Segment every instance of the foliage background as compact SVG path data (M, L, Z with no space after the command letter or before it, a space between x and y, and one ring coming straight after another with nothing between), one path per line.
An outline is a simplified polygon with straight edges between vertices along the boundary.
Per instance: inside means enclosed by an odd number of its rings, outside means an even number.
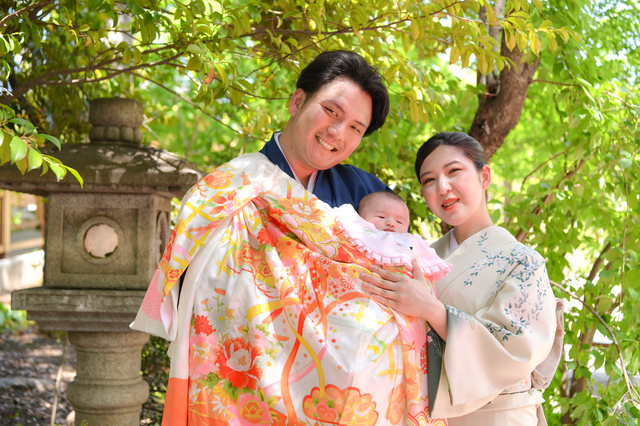
M320 51L341 48L356 50L378 67L391 91L392 109L386 126L363 141L349 162L378 175L408 201L416 228L431 239L439 236L442 227L425 206L412 172L415 150L426 138L441 130L469 131L489 149L494 176L490 204L493 219L545 256L556 295L565 299L566 353L552 385L545 393L549 424L636 424L640 415L638 389L632 378L639 375L640 272L637 255L640 251L639 180L640 6L637 0L533 0L390 2L385 0L340 2L331 0L309 3L297 0L185 1L46 0L42 1L0 1L0 161L13 163L24 173L54 172L62 180L68 170L46 146L85 142L89 101L98 97L121 96L140 99L145 107L145 143L178 153L206 171L242 153L255 151L288 120L286 108L298 71ZM499 104L511 88L522 95L522 104ZM595 384L595 371L604 373L611 379L604 385ZM157 354L157 341L146 353ZM494 122L481 119L489 111ZM520 77L517 87L508 76ZM487 134L502 135L487 142Z

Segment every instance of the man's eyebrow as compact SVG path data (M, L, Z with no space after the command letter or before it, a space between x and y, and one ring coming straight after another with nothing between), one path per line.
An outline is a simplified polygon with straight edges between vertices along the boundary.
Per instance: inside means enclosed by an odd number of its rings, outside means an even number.
M336 101L329 99L328 102L329 102L337 108L340 112L340 113L344 114L345 112L344 108L338 103ZM355 122L359 125L366 129L367 127L368 129L368 125L356 119Z
M443 166L445 168L457 163L461 163L460 162L459 160L454 160L447 163ZM424 172L420 175L420 178L433 172L430 171L428 170Z

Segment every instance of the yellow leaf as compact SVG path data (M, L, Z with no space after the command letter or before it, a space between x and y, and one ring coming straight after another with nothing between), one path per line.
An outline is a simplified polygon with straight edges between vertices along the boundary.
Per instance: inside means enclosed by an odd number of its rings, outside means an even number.
M549 45L553 53L557 48L557 43L555 39L555 34L550 32L546 32L545 34L546 34Z
M456 45L455 45L451 48L450 57L450 64L453 64L457 62L460 57L460 51Z
M462 52L462 67L464 68L468 67L470 58L472 52L470 50L466 49Z
M415 124L419 122L420 115L419 110L417 103L412 101L410 105L410 112L412 120Z
M489 25L494 26L496 22L495 13L493 9L489 3L487 3L489 2L485 3L485 6L487 14Z
M540 41L535 32L532 31L528 33L529 44L532 52L537 56L539 56L540 48Z
M482 50L476 53L476 54L478 61L478 70L481 74L485 75L487 72L488 65L486 59L485 54Z
M418 21L412 18L410 20L413 39L414 41L418 39L420 36L420 30Z

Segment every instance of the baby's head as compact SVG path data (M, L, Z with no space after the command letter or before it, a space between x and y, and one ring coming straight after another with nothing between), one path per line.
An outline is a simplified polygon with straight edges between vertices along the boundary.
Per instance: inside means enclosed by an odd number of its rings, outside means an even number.
M358 212L361 217L374 225L378 230L385 231L404 233L408 232L410 220L408 208L400 196L391 191L378 191L365 196L360 202L358 206Z

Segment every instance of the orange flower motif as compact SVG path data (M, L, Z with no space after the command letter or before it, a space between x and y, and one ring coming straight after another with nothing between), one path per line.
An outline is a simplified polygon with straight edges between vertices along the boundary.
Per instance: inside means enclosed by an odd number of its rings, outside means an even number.
M196 315L194 319L194 327L195 333L203 333L209 335L215 331L211 326L208 319L205 315Z
M268 245L274 247L275 247L275 244L271 238L271 236L267 230L263 228L258 233L256 237L259 242L264 245Z
M181 273L182 275L182 270L180 269L175 269L171 268L168 272L167 274L167 278L172 281L175 281L180 278Z
M392 424L398 424L402 420L405 410L407 402L407 398L404 386L400 384L394 388L390 394L388 400L389 404L386 411L385 418Z
M299 242L291 238L285 236L276 241L276 248L280 256L280 258L284 266L291 266L295 264L303 263L308 255L309 249Z
M321 218L324 214L322 210L318 209L315 205L315 200L306 200L296 197L289 198L282 198L277 201L284 208L286 212L306 219L310 221L315 221Z
M257 389L257 382L262 376L262 371L257 365L256 358L262 355L262 351L259 348L251 346L249 342L241 337L233 339L227 338L222 346L218 347L215 363L218 365L218 375L222 378L227 380L235 387L239 389L246 388L253 390Z
M222 189L227 188L230 184L230 178L233 177L233 173L226 172L216 169L209 174L202 179L202 180L208 187L216 189Z
M364 426L365 425L375 425L379 414L375 411L376 403L372 401L372 396L368 394L361 395L359 389L352 387L341 390L332 384L325 387L325 394L321 398L318 386L313 388L310 395L306 396L303 401L303 410L305 415L309 418L330 424L343 424Z
M232 406L228 408L230 412L236 416L236 417L230 420L230 425L234 426L265 425L271 425L272 421L267 402L263 401L257 396L250 394L241 394L238 399L237 406Z

